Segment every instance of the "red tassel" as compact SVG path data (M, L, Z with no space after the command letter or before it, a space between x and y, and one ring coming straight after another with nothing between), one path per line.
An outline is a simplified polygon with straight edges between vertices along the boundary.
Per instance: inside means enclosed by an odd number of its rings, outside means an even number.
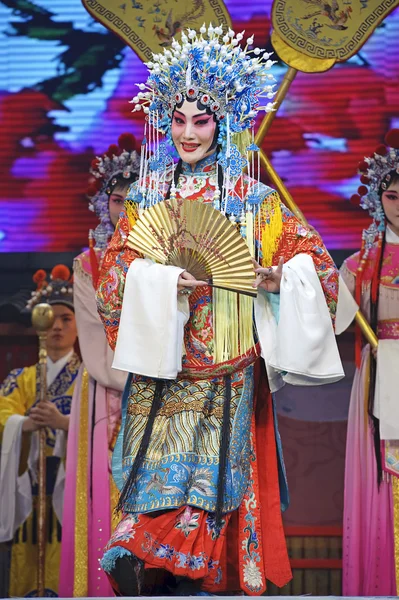
M94 240L91 234L89 236L89 253L90 261L92 276L92 281L94 289L97 289L98 282L99 276L99 263L94 247Z

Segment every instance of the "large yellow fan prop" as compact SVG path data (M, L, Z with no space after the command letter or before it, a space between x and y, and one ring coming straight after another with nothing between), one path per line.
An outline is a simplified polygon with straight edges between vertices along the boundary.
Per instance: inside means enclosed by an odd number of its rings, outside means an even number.
M129 233L127 245L133 249L161 264L177 266L186 270L199 280L206 280L211 286L255 297L257 293L253 286L255 275L249 248L234 224L210 204L186 199L168 199L158 203L143 212Z

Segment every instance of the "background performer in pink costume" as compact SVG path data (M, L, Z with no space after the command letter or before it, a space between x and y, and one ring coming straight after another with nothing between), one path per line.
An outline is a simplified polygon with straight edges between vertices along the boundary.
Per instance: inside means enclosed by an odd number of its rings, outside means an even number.
M117 145L111 145L104 155L93 160L91 172L94 177L89 188L90 207L100 219L100 223L94 232L90 232L90 248L74 260L74 295L78 330L81 337L80 344L83 361L74 393L68 441L68 455L63 523L65 527L62 543L62 567L60 577L60 596L112 596L113 592L106 577L99 568L98 560L111 532L113 509L117 501L117 492L111 476L110 465L113 447L119 430L121 409L121 394L125 384L126 374L112 369L113 353L108 344L96 309L95 290L99 267L110 236L113 232L129 185L138 178L139 158L135 150L135 138L130 134L121 134Z
M368 210L374 222L363 234L362 249L344 262L340 273L378 336L378 350L371 352L368 344L362 348L359 334L357 341L357 369L354 380L349 409L345 481L343 546L344 555L343 596L395 596L397 592L396 576L399 566L396 560L395 540L399 510L399 412L397 400L397 372L399 359L399 130L390 130L385 139L387 146L379 146L371 158L366 158L360 165L362 185L353 199L359 201L362 207ZM337 316L337 330L340 329L340 301Z

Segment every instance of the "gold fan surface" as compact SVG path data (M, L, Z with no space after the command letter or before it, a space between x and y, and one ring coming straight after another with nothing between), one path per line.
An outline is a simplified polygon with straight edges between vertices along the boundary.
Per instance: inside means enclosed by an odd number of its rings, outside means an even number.
M177 266L186 270L199 280L205 280L216 287L256 297L257 291L252 286L255 276L252 260L247 244L233 224L209 203L180 198L161 201L143 212L129 233L127 245L133 249L161 264Z

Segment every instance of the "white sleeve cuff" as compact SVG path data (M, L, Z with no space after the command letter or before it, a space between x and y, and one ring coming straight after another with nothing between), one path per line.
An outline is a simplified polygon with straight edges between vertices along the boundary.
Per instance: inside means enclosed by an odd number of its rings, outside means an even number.
M318 385L337 381L344 377L344 373L337 346L331 319L322 288L311 257L306 254L299 254L285 264L280 289L280 302L278 323L273 314L266 294L260 292L255 302L255 318L262 354L265 360L272 391L277 391L285 381L294 385Z
M182 356L184 332L184 326L189 317L189 306L187 297L177 297L177 281L183 270L177 267L160 265L148 259L135 259L131 265L127 274L119 329L113 365L114 368L149 377L168 379L175 379L182 368Z

